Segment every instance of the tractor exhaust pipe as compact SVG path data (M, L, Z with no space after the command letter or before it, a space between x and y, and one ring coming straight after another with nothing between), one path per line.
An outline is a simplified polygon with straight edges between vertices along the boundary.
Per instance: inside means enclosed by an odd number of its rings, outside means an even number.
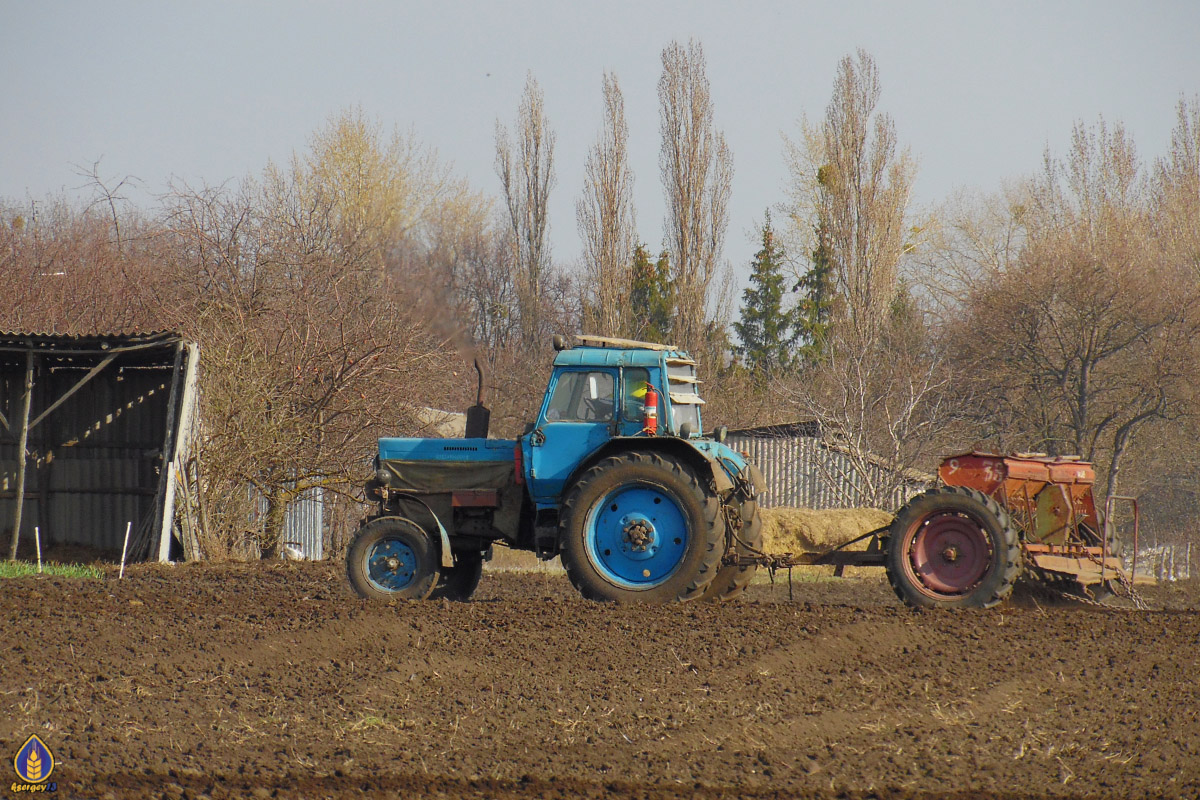
M477 403L466 410L466 419L465 434L466 438L487 438L489 429L490 417L490 411L484 404L484 371L477 354L474 358L474 367L478 375L477 394Z

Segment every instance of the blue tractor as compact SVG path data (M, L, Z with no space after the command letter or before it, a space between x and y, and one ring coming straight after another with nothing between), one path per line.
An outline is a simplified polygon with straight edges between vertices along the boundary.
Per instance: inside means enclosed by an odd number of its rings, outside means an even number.
M538 415L518 440L487 439L488 410L482 404L482 372L479 402L468 411L466 439L382 438L367 494L377 511L363 522L348 548L347 565L350 582L361 596L379 599L469 598L479 583L483 562L496 544L535 553L544 560L559 556L571 582L587 598L602 601L672 602L699 599L722 601L739 595L749 583L762 549L761 522L756 498L763 479L756 468L723 443L724 429L704 437L695 360L672 346L600 337L579 337L576 347L556 336L553 369Z

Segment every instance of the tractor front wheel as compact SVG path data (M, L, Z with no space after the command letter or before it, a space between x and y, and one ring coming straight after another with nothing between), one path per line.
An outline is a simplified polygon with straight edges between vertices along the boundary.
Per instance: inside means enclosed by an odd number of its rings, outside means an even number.
M378 517L364 524L355 535L347 551L347 571L350 582L355 591L364 598L380 600L403 599L424 599L429 596L438 578L438 548L431 536L414 521L400 517Z
M725 531L718 498L707 491L690 466L674 458L656 453L625 453L603 459L585 472L568 492L562 507L561 536L561 560L572 583L583 596L593 600L658 603L687 600L699 597L717 573L724 547Z
M1018 536L1011 526L1006 511L981 492L961 487L948 486L930 490L916 497L901 509L890 528L886 564L888 579L899 598L913 607L942 608L952 607L987 608L999 604L1010 595L1021 568L1021 551Z

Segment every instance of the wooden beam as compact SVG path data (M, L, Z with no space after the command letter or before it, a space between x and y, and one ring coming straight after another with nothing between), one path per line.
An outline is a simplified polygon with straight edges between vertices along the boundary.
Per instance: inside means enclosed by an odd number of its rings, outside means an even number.
M110 354L99 364L93 368L73 386L58 398L51 406L46 409L27 426L31 429L35 427L98 374L116 358L116 352Z
M18 463L16 492L13 527L9 556L10 561L16 561L24 501L28 437L30 426L29 421L32 398L34 363L34 352L31 346L26 353L25 392L23 406L21 427L17 451Z

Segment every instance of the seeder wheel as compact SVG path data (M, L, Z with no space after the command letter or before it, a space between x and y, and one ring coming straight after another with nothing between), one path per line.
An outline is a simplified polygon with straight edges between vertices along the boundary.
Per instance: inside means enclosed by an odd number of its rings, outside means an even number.
M1021 550L1017 534L1010 526L1007 513L989 497L975 490L949 486L928 491L910 501L898 514L890 529L886 562L888 580L902 601L916 607L964 607L985 608L997 605L1008 597L1021 570Z

